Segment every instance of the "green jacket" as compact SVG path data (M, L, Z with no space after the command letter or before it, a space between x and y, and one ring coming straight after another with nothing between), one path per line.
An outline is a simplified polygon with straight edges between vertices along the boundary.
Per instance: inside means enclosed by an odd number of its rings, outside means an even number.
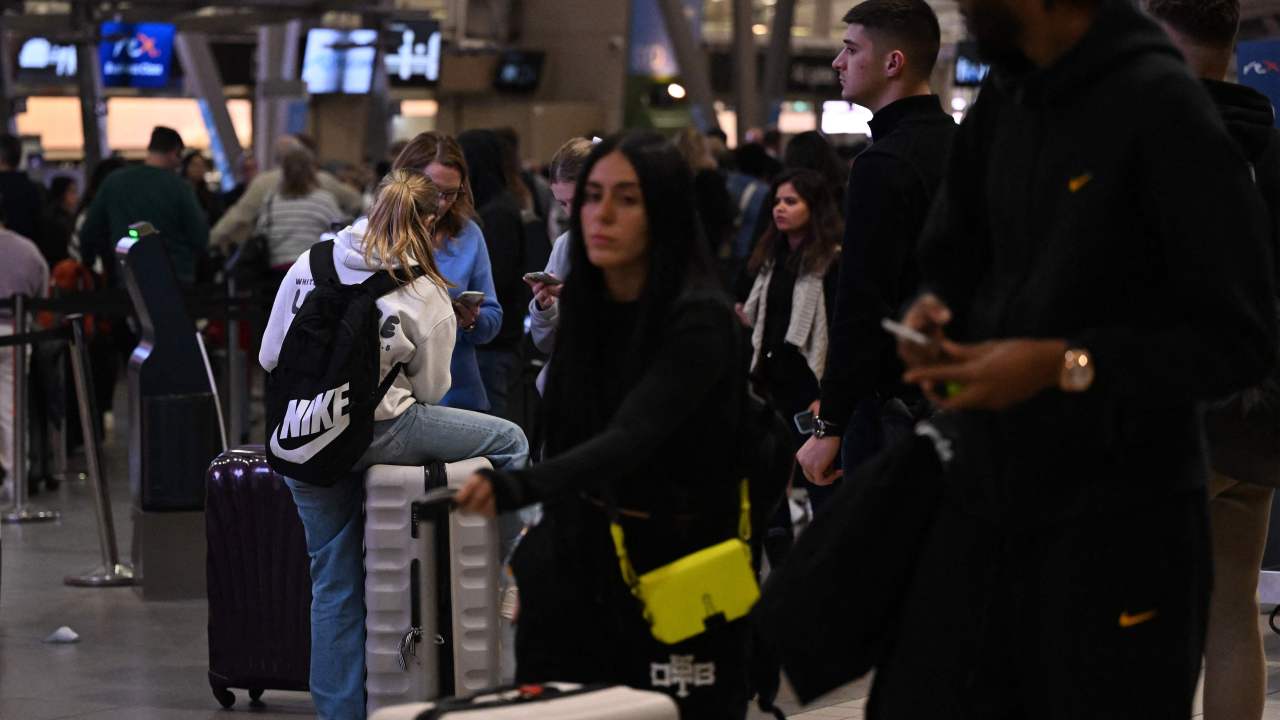
M108 176L92 203L80 232L80 238L83 262L90 266L97 257L101 256L110 276L114 267L114 248L119 239L125 237L129 225L142 221L150 222L159 232L171 256L176 274L182 284L193 285L197 259L203 254L209 243L209 227L192 188L175 173L146 165L137 165L120 170Z

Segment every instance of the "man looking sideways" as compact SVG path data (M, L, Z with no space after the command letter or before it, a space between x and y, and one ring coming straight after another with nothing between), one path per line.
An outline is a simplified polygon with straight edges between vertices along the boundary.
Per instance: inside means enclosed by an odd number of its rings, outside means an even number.
M845 200L846 224L838 289L815 436L803 446L797 457L807 479L816 484L810 496L819 512L832 482L842 474L833 468L843 448L843 467L849 470L878 451L888 435L909 433L911 418L907 405L919 405L920 395L901 383L902 366L895 355L891 339L880 329L880 318L897 313L917 289L918 275L913 255L917 240L942 175L955 124L930 89L929 80L939 52L940 32L937 16L925 0L868 0L852 8L843 19L848 24L843 47L833 64L839 75L843 99L870 108L873 144L859 156L851 171Z

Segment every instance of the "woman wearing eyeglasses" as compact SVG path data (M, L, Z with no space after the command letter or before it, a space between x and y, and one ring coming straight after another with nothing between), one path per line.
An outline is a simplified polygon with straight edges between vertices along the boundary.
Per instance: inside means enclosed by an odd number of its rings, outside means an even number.
M476 348L494 340L502 326L503 312L496 293L490 258L483 233L475 220L477 215L469 182L468 167L461 148L453 137L437 132L424 132L412 139L394 162L393 170L406 169L424 172L436 186L440 195L434 258L443 276L455 286L449 290L459 329L451 364L452 388L440 403L445 406L476 411L488 411L491 407L479 370ZM473 293L483 293L482 299Z

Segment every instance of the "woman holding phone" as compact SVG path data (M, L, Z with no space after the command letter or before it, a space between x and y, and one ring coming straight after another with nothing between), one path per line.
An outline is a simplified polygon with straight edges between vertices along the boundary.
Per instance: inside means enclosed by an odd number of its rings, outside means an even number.
M454 138L438 132L424 132L412 139L393 163L393 170L408 169L425 173L439 190L438 218L434 242L436 263L442 275L454 285L450 292L458 324L458 333L451 366L453 385L441 403L449 407L487 412L491 406L481 377L476 348L494 340L502 328L503 312L496 293L491 262L484 235L475 220L477 216L469 180L468 168L462 149Z
M529 469L473 475L457 497L461 509L489 514L543 502L543 521L531 529L512 559L521 597L516 643L517 680L620 683L672 694L687 719L743 718L746 711L745 620L730 622L670 646L655 639L624 579L610 532L610 517L617 515L635 571L641 574L738 535L740 474L735 472L745 388L744 364L739 361L739 327L714 275L692 201L692 175L675 147L657 134L641 133L610 138L594 147L580 175L571 215L570 264L573 279L560 295L561 316L544 408L546 461ZM699 674L699 683L671 683L672 665L689 661Z

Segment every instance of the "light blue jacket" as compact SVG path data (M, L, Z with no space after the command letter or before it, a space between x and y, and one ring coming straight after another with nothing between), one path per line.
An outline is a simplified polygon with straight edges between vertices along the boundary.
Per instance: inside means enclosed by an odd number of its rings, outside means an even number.
M478 291L486 294L475 327L469 332L459 329L451 363L452 387L440 403L445 406L476 411L487 411L490 406L481 378L475 348L493 341L501 328L503 313L496 294L487 247L480 227L473 220L467 220L459 236L448 240L434 256L439 272L455 286L448 291L452 300L465 291Z

